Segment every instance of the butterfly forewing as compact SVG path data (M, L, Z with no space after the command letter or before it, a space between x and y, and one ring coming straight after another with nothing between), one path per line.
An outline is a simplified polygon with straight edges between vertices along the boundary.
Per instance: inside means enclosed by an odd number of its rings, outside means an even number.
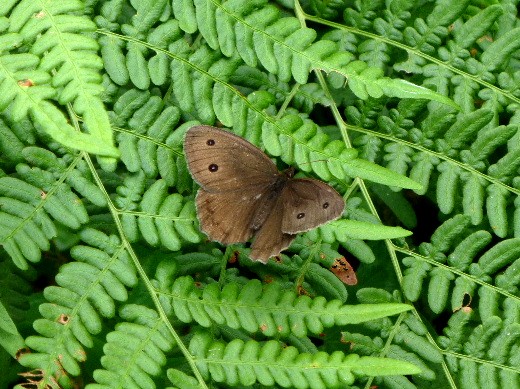
M284 205L283 209L282 230L285 233L294 234L312 229L322 224L340 217L344 208L344 200L332 187L320 181L312 179L290 179L281 194Z
M230 191L222 193L211 193L201 189L197 192L196 202L198 215L201 229L210 239L218 241L225 244L245 242L253 236L253 231L251 224L258 206L258 196L256 192L234 191Z
M240 189L247 191L250 187L259 192L273 183L280 175L274 163L259 149L243 139L229 132L214 127L201 125L190 128L186 134L184 146L189 169L196 181L208 192L217 192Z

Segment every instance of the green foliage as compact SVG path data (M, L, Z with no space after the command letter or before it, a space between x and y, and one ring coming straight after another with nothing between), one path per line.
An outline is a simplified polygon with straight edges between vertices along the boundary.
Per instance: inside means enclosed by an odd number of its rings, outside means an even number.
M520 388L520 191L520 117L519 26L516 1L477 2L448 0L431 1L259 0L123 0L55 1L7 0L0 3L0 331L2 386L15 386L15 373L23 373L19 386L110 388L298 387L463 388ZM300 235L281 256L263 264L249 260L247 243L221 247L199 231L194 198L197 190L183 155L183 137L189 128L200 123L225 127L263 149L282 168L294 165L299 175L316 177L334 186L347 202L342 218ZM357 286L346 286L334 272L338 260L352 264L358 280Z
M258 381L261 385L271 386L277 384L283 387L298 387L304 385L311 388L334 387L353 384L355 375L379 375L387 373L396 374L405 372L418 373L419 369L409 363L393 361L384 358L366 357L360 357L356 355L346 355L339 351L331 355L324 352L320 352L313 354L301 353L293 346L285 347L275 340L271 340L260 346L258 342L236 339L229 343L213 342L209 333L195 334L190 343L190 348L196 359L201 359L197 364L203 376L210 377L217 382L225 382L231 385L251 385Z
M286 337L291 333L298 337L305 337L308 331L314 334L320 334L326 327L346 325L374 319L391 314L399 313L409 308L401 304L380 304L376 306L367 305L341 306L340 300L332 300L328 301L322 296L312 299L307 296L296 297L293 291L283 292L279 283L271 284L263 290L261 284L258 280L253 280L243 285L233 283L227 284L221 291L216 283L210 284L202 291L196 288L192 278L178 278L168 290L172 299L171 304L176 317L183 322L188 323L195 321L203 327L208 327L215 324L227 326L236 329L241 328L249 332L254 332L260 329L264 335L273 336L277 334Z
M6 28L8 35L7 49L22 46L27 50L3 51L0 78L0 107L6 110L6 115L16 121L22 119L30 113L33 122L53 138L66 146L105 156L116 157L120 154L114 146L108 116L99 97L103 90L100 72L103 64L97 53L98 43L88 34L95 31L96 25L85 15L78 14L82 8L82 3L74 0L66 3L49 3L43 8L40 4L27 0L12 4L5 4L0 12L1 16L9 15ZM58 107L72 104L75 112L83 117L85 127L89 133L83 133L69 125L65 116ZM50 99L59 104L51 104Z
M120 387L124 388L133 387L153 387L154 383L150 376L158 375L166 362L166 352L170 351L174 344L172 337L167 328L155 311L141 305L129 304L121 308L119 315L123 321L115 326L115 330L106 335L105 355L101 359L101 364L105 368L94 371L94 378L100 384L96 387Z

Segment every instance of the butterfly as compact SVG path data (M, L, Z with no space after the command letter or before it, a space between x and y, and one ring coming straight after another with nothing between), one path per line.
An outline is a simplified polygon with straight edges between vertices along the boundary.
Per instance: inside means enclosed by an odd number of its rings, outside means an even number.
M251 259L266 263L270 257L275 256L290 245L297 233L303 232L340 217L344 208L344 200L332 187L323 182L313 179L295 179L293 167L281 172L264 152L244 139L227 131L207 125L193 126L187 131L184 142L184 149L189 170L193 178L200 186L196 198L197 213L201 229L210 239L224 244L241 243L253 238L250 255Z

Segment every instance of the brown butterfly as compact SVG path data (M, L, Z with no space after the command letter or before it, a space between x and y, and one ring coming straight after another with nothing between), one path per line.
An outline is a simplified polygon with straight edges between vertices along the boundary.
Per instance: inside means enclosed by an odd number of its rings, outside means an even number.
M212 240L218 241L223 244L240 243L254 238L251 248L250 259L266 263L270 257L277 255L289 246L297 233L309 230L341 216L344 208L343 198L329 185L314 179L293 179L294 169L290 168L280 173L275 165L264 152L242 138L227 131L210 126L201 125L192 127L187 131L184 143L184 148L190 172L197 183L201 186L196 197L197 212L202 231Z

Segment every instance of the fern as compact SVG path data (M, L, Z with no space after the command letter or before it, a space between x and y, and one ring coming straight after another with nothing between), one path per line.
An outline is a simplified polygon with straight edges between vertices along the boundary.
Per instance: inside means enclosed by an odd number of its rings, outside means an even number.
M520 77L517 3L510 0L487 2L454 1L230 0L130 1L126 0L54 1L7 0L0 3L0 314L2 387L18 386L110 388L205 388L215 386L438 388L520 388L519 266L520 206L518 199ZM226 127L261 148L282 168L294 165L300 177L315 176L335 187L347 202L342 218L299 235L288 249L265 265L250 260L248 243L223 246L210 240L199 231L194 198L197 188L187 168L182 148L185 131L198 123ZM348 287L330 268L345 261L352 265L359 284Z
M403 264L409 267L405 272L403 281L404 293L414 302L422 296L423 280L429 279L426 293L428 305L433 312L439 314L447 309L456 312L445 329L445 335L439 338L439 344L448 351L463 352L486 363L479 367L473 360L451 360L454 369L461 370L461 385L465 388L464 375L473 369L479 373L469 373L470 376L476 375L482 382L487 382L486 375L496 374L497 364L507 365L516 353L514 345L519 339L518 311L519 307L516 297L520 280L518 276L518 238L513 238L502 241L484 251L491 242L491 233L482 230L472 231L468 217L460 215L442 224L433 235L431 244L421 244L420 253L426 256L417 262L411 257L403 258ZM502 385L507 385L513 372L505 369ZM456 242L456 247L450 247ZM475 306L475 311L469 308Z
M104 355L100 361L104 368L94 371L94 378L99 383L98 387L151 387L155 385L149 375L158 375L166 362L165 353L170 350L174 343L165 325L154 311L138 305L130 305L123 306L120 312L120 318L126 321L118 324L115 330L107 334L107 342ZM130 359L135 364L127 364Z
M38 353L24 355L23 365L34 369L43 368L46 372L42 381L45 382L55 375L59 376L59 370L63 369L73 375L78 375L81 371L79 363L85 360L84 347L93 347L93 336L102 331L102 317L111 318L115 316L115 301L125 301L128 297L127 287L134 286L137 280L133 264L116 237L109 237L97 231L86 229L81 236L91 246L75 246L70 253L76 261L64 265L56 279L58 286L50 286L45 289L44 296L49 302L42 304L40 307L43 318L35 320L34 325L40 336L31 336L26 339L26 344ZM54 362L59 361L59 365Z
M96 53L98 43L85 33L95 31L95 25L85 16L72 15L81 9L82 4L78 1L72 1L65 4L40 4L29 1L21 1L13 9L9 9L13 4L6 4L1 14L10 13L8 32L19 39L19 43L31 48L30 52L9 54L3 57L3 62L0 88L4 91L0 105L4 108L8 108L8 114L15 120L19 120L30 112L33 120L44 128L47 133L58 141L67 146L110 157L118 156L118 152L113 145L112 134L106 113L98 96L102 90L99 72L102 63ZM78 113L83 116L89 134L81 133L66 123L66 119L57 107L46 100L53 97L62 105L70 103Z
M186 278L179 278L171 287L172 304L175 315L180 320L187 323L194 321L205 327L215 323L233 328L241 328L249 332L261 331L268 336L280 335L287 336L290 332L299 337L306 336L307 331L317 334L321 333L325 327L330 327L334 325L343 325L372 319L391 313L398 313L403 307L399 305L393 306L378 305L374 307L359 305L355 307L340 307L340 301L332 300L328 302L323 298L317 298L312 300L307 296L302 296L296 299L293 292L282 293L279 284L273 283L263 291L259 282L252 281L242 286L230 283L221 291L217 290L218 284L211 284L206 287L203 294L196 289L192 279ZM279 311L274 315L270 313Z
M54 220L71 229L75 230L88 221L88 215L78 196L72 191L73 187L83 197L98 206L106 206L106 201L98 187L89 180L90 176L86 172L86 167L79 158L68 164L64 160L71 156L66 154L61 160L49 150L30 146L22 149L21 154L25 161L32 163L32 167L24 163L19 163L16 167L19 178L15 177L1 177L0 192L3 197L1 201L3 212L3 238L4 246L19 268L27 268L27 261L38 262L41 258L41 252L50 250L50 240L57 235L57 228Z
M428 289L428 295L430 308L437 313L443 312L450 298L448 292L452 290L450 309L457 310L463 308L463 301L471 301L480 293L479 286L489 288L490 284L495 285L501 290L503 295L511 297L517 293L520 282L517 269L519 253L519 240L515 238L503 240L487 250L482 250L491 243L491 235L485 230L470 231L468 218L460 215L442 224L432 237L432 243L421 245L418 252L426 257L421 261L415 261L413 257L407 257L402 260L405 266L409 267L405 272L403 283L407 297L414 302L421 294L422 280L429 278L429 273L432 273ZM450 247L452 241L459 242L456 247ZM449 268L457 269L458 278ZM447 265L440 267L431 266L438 263ZM430 258L436 262L426 262L426 258ZM452 282L456 284L453 288L449 286Z
M390 372L410 371L406 363L388 363L388 360L371 357L361 357L345 356L342 352L337 352L333 355L329 356L322 352L311 355L298 353L296 349L290 346L282 350L282 345L273 340L260 345L253 341L245 343L238 339L226 345L221 342L213 342L208 334L196 334L189 345L196 358L201 360L198 365L204 375L212 377L216 382L227 382L233 385L251 385L257 382L263 385L271 386L275 384L282 386L295 386L306 385L311 388L328 387L335 387L341 384L351 384L354 380L354 375L372 375ZM317 369L325 369L325 374L320 373Z

